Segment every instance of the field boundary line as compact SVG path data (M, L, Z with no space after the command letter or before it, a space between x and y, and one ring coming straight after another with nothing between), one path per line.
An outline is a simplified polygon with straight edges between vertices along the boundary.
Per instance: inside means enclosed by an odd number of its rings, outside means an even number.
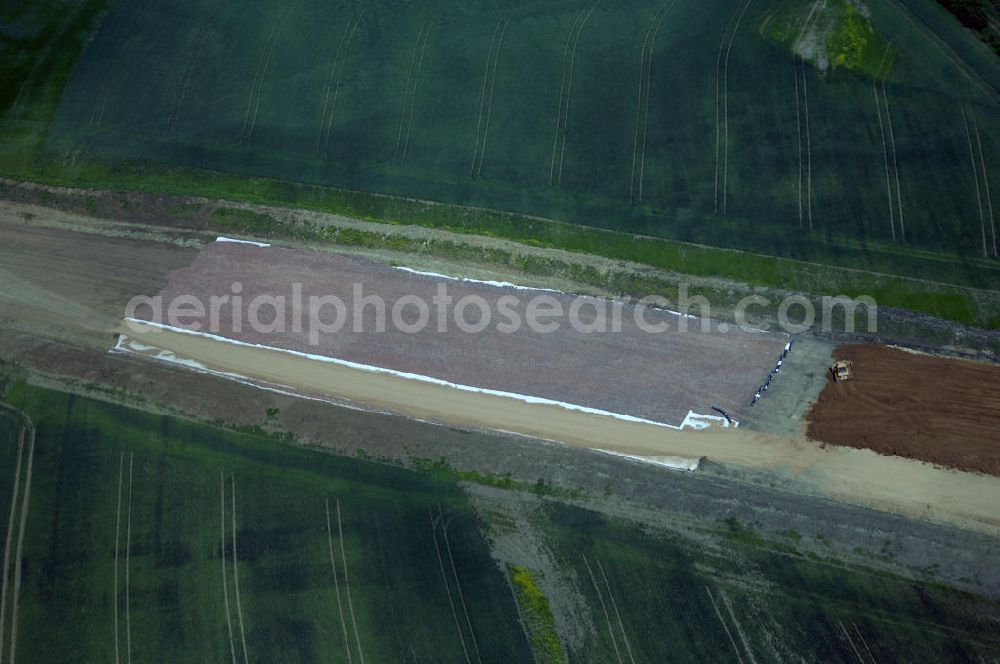
M603 566L597 556L595 556L595 561L604 582L606 588L619 625L626 648L627 653L631 664L635 664L635 661L619 610Z
M5 407L19 414L24 419L26 427L29 433L29 446L24 489L22 498L17 547L15 554L15 561L10 640L10 664L15 664L17 637L17 626L21 580L22 575L23 547L29 504L33 466L33 455L36 438L36 430L29 417L23 412L9 406Z
M719 594L732 620L737 633L744 648L752 664L756 664L756 660L751 649L750 644L734 611L731 603L724 590L720 586Z
M4 550L2 583L0 581L0 664L3 660L5 648L3 639L6 613L8 575L11 548L17 511L16 510L21 470L24 441L26 429L22 428L20 432L13 490Z
M729 627L725 620L709 587L706 584L705 589L709 597L717 617L722 625L740 664L745 664L741 653L733 637Z
M225 520L225 484L223 471L220 471L221 498L220 501L221 546L222 580L226 617L232 662L236 664L236 654L233 630L232 625L230 605L228 594L226 563Z
M982 201L982 195L980 189L980 184L974 152L971 139L971 134L964 105L961 110L970 158L970 163L972 168L977 202L980 220L983 253L984 257L988 257L987 245L986 240L985 219Z
M338 498L336 502L336 507L338 522L338 537L341 550L346 592L349 611L351 615L352 625L356 641L360 663L364 664L364 657L357 625L356 615L354 610L352 596L350 589L349 577L347 563L346 549L344 543L340 502Z
M672 0L659 20L652 34L648 47L647 61L646 92L643 113L643 129L641 147L638 188L638 203L642 201L644 189L644 169L646 153L648 130L649 107L651 96L651 87L653 68L653 58L655 47L655 43L663 24L678 0Z
M486 152L495 96L495 86L504 37L509 26L513 13L512 7L502 20L502 26L497 39L495 52L493 53L492 68L490 75L490 82L485 117L483 122L482 143L479 152L478 166L475 167L475 177L481 176Z
M555 141L553 146L552 163L553 167L557 159L559 163L558 174L555 178L555 186L561 186L566 142L566 134L568 123L573 81L575 73L575 58L580 37L587 23L599 4L601 0L593 0L578 13L569 33L564 51L563 68L563 74L560 92L560 104L556 130ZM554 167L550 172L550 186L553 185ZM556 154L558 145L558 158Z
M331 521L329 505L329 498L325 498L326 518L326 524L328 539L328 545L330 561L335 585L335 592L337 601L339 617L344 637L344 645L347 656L348 664L352 664L353 660L350 647L350 642L346 626L341 598L340 589L333 546Z
M459 620L447 578L436 534L436 521L430 507L428 505L428 512L435 552L439 563L439 567L456 628L467 664L471 664L471 661Z
M328 153L329 139L332 130L345 64L345 60L357 29L363 19L368 6L366 5L346 24L333 61L330 66L330 75L327 83L316 146L317 157L326 157Z
M970 115L972 118L983 176L983 181L986 198L988 206L988 214L992 238L993 257L997 257L998 253L996 232L988 172L985 160L977 121L974 113L970 107Z
M443 537L453 575L468 629L470 634L477 660L481 664L482 661L475 632L472 626L470 617L468 612L456 567L450 546L447 530L447 524L439 502L438 508Z
M591 567L585 554L582 557L589 575L590 579L599 599L604 616L609 629L609 633L611 637L613 647L619 664L624 664L614 633L613 625L612 625L605 601L596 580Z
M232 548L232 567L234 580L235 600L241 641L244 657L244 661L248 664L249 659L245 636L244 622L240 596L237 549L236 500L235 475L231 475L231 504Z
M131 526L132 495L133 479L133 467L134 453L130 453L128 493L126 527L125 556L125 606L126 628L126 661L131 663L131 640L130 617L130 548Z
M743 19L753 0L747 0L741 11L731 34L726 54L723 73L724 111L724 132L725 138L723 184L723 216L728 215L728 183L729 161L729 112L728 93L729 61L734 42Z
M886 141L886 135L885 128L882 116L880 99L878 93L878 79L889 53L888 46L886 52L872 81L872 87L879 126L883 150L884 169L886 182L889 211L889 218L891 230L891 236L894 243L896 239L894 211L892 196L891 180L888 161L888 147Z

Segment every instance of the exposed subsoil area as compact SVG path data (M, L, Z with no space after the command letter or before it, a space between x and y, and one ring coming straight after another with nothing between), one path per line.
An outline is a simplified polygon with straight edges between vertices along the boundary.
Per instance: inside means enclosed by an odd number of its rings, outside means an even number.
M871 449L882 454L903 456L966 470L1000 475L1000 366L923 355L888 347L872 345L846 345L836 348L835 357L854 361L855 380L837 383L830 378L808 417L808 435L813 439L837 445Z
M202 330L247 342L309 353L436 378L460 384L551 399L678 425L690 410L709 415L716 404L739 418L748 411L751 397L780 356L788 337L780 334L748 332L707 321L688 319L663 311L646 309L643 319L662 328L659 332L644 331L637 321L633 304L620 304L620 315L615 316L608 301L591 299L577 311L583 328L573 328L568 317L537 317L539 324L557 326L549 330L528 325L532 298L541 297L567 314L574 309L574 295L458 281L400 271L376 262L319 252L221 242L208 244L189 267L173 271L163 292L164 311L159 316L143 306L136 316L162 323L168 303L193 295L206 306L202 316L184 317L183 324L199 323ZM378 296L386 303L384 332L375 305L364 306L357 320L347 320L334 332L317 335L316 345L310 341L311 318L332 324L337 317L334 307L310 303L310 297L334 296L346 305L348 318L355 312L355 286L363 296ZM415 297L431 306L426 325L415 332L392 325L390 313L396 302ZM467 297L488 303L490 323L478 332L462 331L453 313ZM259 317L268 323L281 321L275 327L250 325L249 304L259 296L282 297L286 304L281 312L265 305ZM231 295L237 282L244 310L230 302L220 305L218 325L211 321L210 298ZM503 298L521 325L503 331ZM399 309L407 325L419 323L415 305ZM462 317L471 324L483 321L480 309L472 305ZM433 300L445 286L453 304L439 308ZM296 315L296 289L301 291L302 316Z

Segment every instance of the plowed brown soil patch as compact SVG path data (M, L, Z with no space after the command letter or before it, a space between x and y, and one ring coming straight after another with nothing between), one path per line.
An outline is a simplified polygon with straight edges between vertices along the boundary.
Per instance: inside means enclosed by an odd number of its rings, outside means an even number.
M854 381L835 383L830 379L808 417L808 435L813 439L837 445L870 449L883 454L903 456L961 469L1000 475L1000 367L966 361L932 357L876 345L847 345L836 348L836 358L853 360L856 376Z

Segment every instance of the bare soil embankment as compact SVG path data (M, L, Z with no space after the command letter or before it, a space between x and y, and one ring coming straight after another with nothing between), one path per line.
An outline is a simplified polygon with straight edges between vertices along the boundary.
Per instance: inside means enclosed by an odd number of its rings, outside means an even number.
M835 384L831 378L808 416L808 435L815 440L842 446L871 449L882 454L907 457L965 470L1000 475L1000 366L923 355L888 347L872 345L845 345L837 348L834 355L839 359L848 359L854 362L855 380Z

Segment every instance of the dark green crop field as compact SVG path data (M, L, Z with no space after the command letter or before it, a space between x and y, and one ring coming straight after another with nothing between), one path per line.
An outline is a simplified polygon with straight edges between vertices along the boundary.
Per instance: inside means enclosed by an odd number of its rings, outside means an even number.
M767 540L733 518L681 536L564 504L573 492L456 471L441 463L416 464L420 472L309 450L264 434L236 432L18 384L6 399L30 417L38 434L33 443L19 416L0 410L0 545L5 551L0 625L5 661L41 662L146 661L530 662L541 661L612 662L715 661L993 661L1000 652L998 603L932 583L916 582L804 552L798 533ZM490 555L490 539L513 528L535 531L552 563L546 568L498 563ZM499 512L472 508L461 479L505 489L512 505L523 505L525 494L535 494L536 508L513 519ZM568 639L555 615L564 616L568 597L582 632ZM538 588L546 574L561 589L549 597Z
M992 326L996 311L977 312L976 295L930 298L918 282L889 290L849 275L815 284L808 265L772 266L771 256L962 286L995 289L1000 285L994 202L1000 60L934 0L729 0L460 2L282 2L46 0L26 9L7 2L0 15L0 174L54 184L222 197L319 209L383 221L440 227L632 260L681 272L695 273L825 294L869 292L885 305L905 307L972 324ZM676 241L754 252L732 254Z
M63 98L47 148L71 159L113 157L205 168L539 214L617 230L786 254L810 239L851 239L993 257L995 240L985 185L995 161L1000 62L933 0L877 0L866 4L869 20L843 0L815 4L804 0L742 2L689 0L608 2L552 0L519 3L393 2L330 3L305 0L232 4L214 0L115 2L82 55ZM833 23L815 61L795 56L792 41ZM963 115L970 127L974 160L970 160ZM890 178L887 186L882 135L887 141ZM858 25L839 17L852 11Z
M267 438L242 435L33 388L16 388L9 399L33 417L38 435L32 459L16 638L18 662L116 661L231 661L299 661L405 662L462 661L464 647L497 654L498 661L527 661L529 649L501 570L491 559L477 522L455 483L375 464L295 449ZM6 411L0 425L0 493L5 521L16 468L21 468L18 514L29 474L27 442L20 467L16 464L17 440L9 441ZM5 582L7 642L11 632L12 589Z

